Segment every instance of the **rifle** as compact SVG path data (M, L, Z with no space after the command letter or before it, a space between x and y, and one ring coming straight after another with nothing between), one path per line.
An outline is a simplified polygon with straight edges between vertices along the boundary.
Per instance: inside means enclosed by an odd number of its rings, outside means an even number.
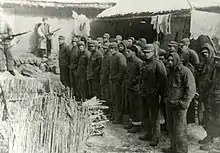
M2 41L11 40L10 38L13 37L13 38L16 37L26 34L32 31L27 31L25 32L19 33L12 35L7 36L7 37L2 38Z
M53 30L53 31L46 35L44 36L49 39L49 37L53 36L54 34L55 33L61 29L62 28L60 28ZM41 37L41 39L44 39L44 37Z
M3 89L2 85L0 84L1 93L2 99L2 101L4 105L3 114L2 121L4 121L8 119L9 115L6 101Z

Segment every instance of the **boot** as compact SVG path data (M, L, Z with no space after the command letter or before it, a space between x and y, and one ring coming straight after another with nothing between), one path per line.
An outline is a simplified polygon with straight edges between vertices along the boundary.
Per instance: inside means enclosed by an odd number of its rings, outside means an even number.
M14 71L12 70L8 71L14 76L16 75Z
M158 145L159 143L159 139L158 138L150 141L150 146L154 147Z
M205 137L203 140L199 140L198 143L201 144L206 144L210 142L213 143L213 137L209 136Z
M121 116L119 113L116 113L114 121L111 123L116 124L121 124L122 123Z
M133 128L133 125L131 124L127 124L129 125L125 125L124 128L124 129L128 130Z
M170 147L168 148L162 148L162 152L167 153L174 153L174 149Z
M141 131L141 126L135 126L127 131L130 133L137 133Z
M144 136L140 136L139 139L140 140L144 141L148 141L152 140L152 137L148 136L150 135L145 134Z

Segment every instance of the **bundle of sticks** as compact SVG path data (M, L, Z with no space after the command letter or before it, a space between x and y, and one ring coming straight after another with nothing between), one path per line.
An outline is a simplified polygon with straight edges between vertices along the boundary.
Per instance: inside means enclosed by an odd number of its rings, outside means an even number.
M104 131L105 125L108 120L106 115L104 114L104 110L107 109L108 109L108 107L103 105L104 102L105 104L105 101L97 99L96 97L93 98L83 103L83 106L87 106L89 110L90 116L89 114L90 121L91 119L90 131L90 135L93 136L102 136L104 135Z

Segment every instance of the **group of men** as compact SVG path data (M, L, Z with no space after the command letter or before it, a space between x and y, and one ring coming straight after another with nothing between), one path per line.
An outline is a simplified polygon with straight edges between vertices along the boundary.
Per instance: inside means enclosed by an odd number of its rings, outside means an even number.
M157 41L151 44L148 43L144 37L136 41L132 36L125 40L119 35L112 39L108 33L104 33L103 37L99 37L95 40L88 38L73 36L71 47L66 44L64 35L59 37L60 48L59 55L60 77L62 83L72 89L74 95L82 101L91 98L95 96L100 99L106 100L109 107L108 115L109 119L115 124L124 124L124 128L133 133L139 132L141 128L147 133L138 139L148 141L151 146L158 146L160 135L160 108L164 115L170 140L170 148L165 148L163 152L182 153L188 153L186 126L187 128L187 111L195 101L195 95L201 95L199 104L204 106L205 110L203 124L209 135L203 140L198 142L205 145L200 148L204 150L209 150L214 137L219 136L220 132L217 125L220 125L218 103L219 99L218 92L220 85L216 80L219 74L218 69L218 63L214 55L214 49L210 44L205 43L201 50L197 52L189 48L190 42L188 38L183 39L178 43L174 41L170 42L166 51L160 48L160 43ZM125 121L127 115L130 120Z

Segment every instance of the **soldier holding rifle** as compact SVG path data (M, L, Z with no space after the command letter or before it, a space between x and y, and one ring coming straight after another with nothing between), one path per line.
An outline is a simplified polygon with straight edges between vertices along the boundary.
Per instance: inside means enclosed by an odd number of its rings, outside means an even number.
M0 72L4 72L5 70L5 59L6 61L6 66L8 71L13 75L15 75L14 70L14 62L12 54L10 49L11 43L10 43L13 38L14 38L12 30L10 26L3 18L4 12L3 8L0 8ZM5 39L6 38L8 39Z
M44 17L42 20L43 22L38 28L37 32L40 37L38 40L38 50L39 48L42 52L42 56L45 57L49 57L51 53L52 45L52 37L55 32L61 29L54 30L56 31L51 31L51 27L49 23L48 22L48 18Z

